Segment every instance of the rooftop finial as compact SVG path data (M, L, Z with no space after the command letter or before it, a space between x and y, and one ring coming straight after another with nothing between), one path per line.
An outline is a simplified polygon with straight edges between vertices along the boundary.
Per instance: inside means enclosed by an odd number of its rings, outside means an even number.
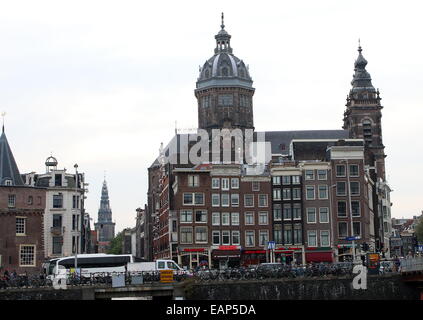
M2 112L1 114L2 118L2 131L4 134L4 119L6 115L6 112Z
M222 24L221 25L221 29L224 29L225 25L224 24L224 14L222 11L221 16Z
M363 52L362 51L361 45L360 38L358 40L358 46L359 44L358 49L359 53Z

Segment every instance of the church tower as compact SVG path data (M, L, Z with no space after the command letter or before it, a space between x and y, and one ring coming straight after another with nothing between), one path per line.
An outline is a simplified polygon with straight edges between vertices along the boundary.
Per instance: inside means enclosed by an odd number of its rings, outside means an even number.
M248 68L242 60L233 55L233 50L230 44L231 37L225 29L224 21L222 12L222 20L221 29L215 37L216 41L216 47L214 51L214 55L204 63L203 67L200 67L200 73L196 84L195 95L198 101L198 128L204 129L210 131L213 129L254 129L253 116L253 97L255 89L251 86L253 82L250 76Z
M98 220L95 224L95 228L97 232L98 236L99 246L99 252L104 252L107 248L110 242L115 236L115 224L112 220L112 211L110 207L108 191L106 180L104 180L101 193L100 207L98 211Z
M378 90L373 87L370 74L366 70L367 61L363 56L360 44L358 50L359 54L354 65L355 68L352 83L352 87L347 97L346 110L344 113L344 123L343 128L349 130L349 134L350 138L355 138L364 139L366 150L366 164L375 167L377 177L385 181L385 163L384 159L386 156L384 152L384 146L382 142L381 112L382 108L380 95Z

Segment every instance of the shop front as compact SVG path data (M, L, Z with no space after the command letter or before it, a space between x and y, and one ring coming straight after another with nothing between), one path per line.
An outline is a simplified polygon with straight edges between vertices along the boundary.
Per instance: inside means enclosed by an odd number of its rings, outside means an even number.
M318 248L307 248L305 252L306 263L312 263L310 262L317 263L323 262L326 263L331 263L334 261L333 252L331 248L329 247L322 247Z
M288 247L277 247L274 251L274 261L278 263L295 264L303 264L304 259L305 261L304 254L304 248L301 246L292 247L286 246Z
M241 250L240 246L221 245L223 246L213 246L211 257L212 261L211 267L217 269L236 268L240 266Z
M204 266L207 267L210 265L211 258L210 255L210 248L180 248L178 251L178 264L189 269L193 269L199 266L200 267Z
M266 263L268 260L266 256L266 250L243 250L242 253L241 261L241 265L245 267L258 265L261 263Z

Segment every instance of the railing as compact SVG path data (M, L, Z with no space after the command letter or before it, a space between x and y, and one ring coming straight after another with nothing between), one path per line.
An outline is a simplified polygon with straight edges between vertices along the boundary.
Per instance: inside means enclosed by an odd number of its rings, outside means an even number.
M101 273L84 274L80 275L73 273L66 276L66 285L71 286L101 286L112 287L113 276L120 276L124 275L125 281L125 285L129 285L159 282L160 280L160 271L145 271L141 272L123 272ZM51 287L53 286L53 280L49 279L43 274L34 274L30 275L4 275L0 276L0 289L32 288ZM175 272L173 279L178 282L188 278L187 274L183 272Z
M402 259L400 260L401 264L401 273L408 272L423 271L423 257L416 257L414 258Z

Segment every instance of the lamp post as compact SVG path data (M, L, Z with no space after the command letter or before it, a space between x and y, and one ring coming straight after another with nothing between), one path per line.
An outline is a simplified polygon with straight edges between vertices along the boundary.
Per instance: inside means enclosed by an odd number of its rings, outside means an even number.
M78 165L76 164L74 165L75 171L75 208L77 213L77 197L78 179L78 170L77 172ZM75 274L77 271L77 266L78 242L78 236L76 236L75 243L75 261L74 266L75 264ZM76 219L76 222L78 222L78 219ZM77 232L78 230L78 225L77 227ZM77 215L76 216L77 218Z
M351 237L354 237L353 220L352 212L351 195L351 190L350 179L349 177L350 173L348 159L344 159L346 160L342 160L342 162L346 162L346 169L347 181L348 199L349 205L348 203L349 208L351 233ZM354 263L356 259L355 248L355 241L353 238L352 243L352 249L353 257L353 261Z

